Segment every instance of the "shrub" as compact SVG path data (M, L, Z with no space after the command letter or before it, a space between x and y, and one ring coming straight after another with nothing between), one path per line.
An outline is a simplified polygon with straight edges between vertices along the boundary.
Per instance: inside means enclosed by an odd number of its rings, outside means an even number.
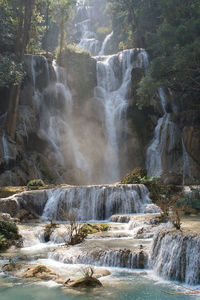
M0 250L6 249L7 247L7 239L3 236L5 235L0 234Z
M130 173L126 175L125 176L120 182L122 184L134 184L145 183L146 179L147 173L146 169L139 167L137 168L136 168Z
M14 223L5 221L0 221L0 250L3 250L8 248L13 244L15 244L15 241L20 239L20 235L19 235L17 226Z
M35 179L33 180L32 180L27 183L27 187L41 186L45 186L45 184L43 180L39 179Z

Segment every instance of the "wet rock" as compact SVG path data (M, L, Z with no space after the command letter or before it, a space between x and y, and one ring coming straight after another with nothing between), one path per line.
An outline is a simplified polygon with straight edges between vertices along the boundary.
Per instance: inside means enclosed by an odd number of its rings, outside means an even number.
M111 216L110 220L111 222L122 223L128 223L131 219L131 217L127 215L114 215L112 216Z
M12 262L14 263L10 263L3 266L2 269L4 272L12 272L17 271L23 268L24 266L24 264L18 263Z
M92 288L103 287L102 283L96 278L94 277L86 277L79 279L68 285L72 288Z
M3 199L0 199L0 211L1 213L5 213L9 214L13 217L15 216L17 211L18 211L19 207L18 209L18 204L17 200L13 197L13 199L11 195L11 197Z
M13 221L13 218L9 215L11 214L4 213L0 213L0 220L7 221Z
M35 267L30 269L30 268L25 272L24 276L27 278L35 278L43 280L51 280L56 278L56 274L50 269L43 265L40 265Z
M16 215L16 219L17 217L20 221L21 222L26 222L32 219L34 219L37 217L35 216L26 210L24 209L22 209L18 211Z

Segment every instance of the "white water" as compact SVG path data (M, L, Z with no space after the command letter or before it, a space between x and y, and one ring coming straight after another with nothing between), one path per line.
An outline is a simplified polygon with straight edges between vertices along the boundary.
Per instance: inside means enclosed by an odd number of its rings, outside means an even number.
M108 45L110 42L113 36L113 32L111 32L111 33L107 35L103 42L101 49L98 55L101 56L101 55L105 55L106 53L106 52Z
M2 136L2 140L3 152L3 158L4 158L7 165L9 164L10 157L9 146L8 148L8 143L5 133L5 131Z
M185 282L185 283L194 285L196 284L200 284L200 278L199 274L200 266L200 238L197 236L192 236L188 234L188 236L176 233L176 234L170 233L166 234L160 233L154 238L154 242L152 248L152 253L151 257L152 263L153 268L157 274L167 279L175 280Z
M171 115L167 111L167 104L165 92L162 88L158 88L158 94L163 113L163 116L159 119L156 127L154 133L154 137L150 145L147 150L146 157L146 167L148 172L148 176L154 176L159 177L164 173L162 172L171 170L177 161L177 157L175 152L177 151L177 147L181 148L183 155L182 154L183 166L183 185L187 174L191 178L191 173L188 154L185 148L183 140L182 135L176 124L171 120ZM174 106L174 110L177 111L175 107Z
M185 183L185 179L187 175L191 180L193 179L190 166L189 156L186 150L185 145L183 139L183 137L181 140L182 144L183 160L183 178L182 182L183 186Z
M144 185L115 185L111 186L97 186L75 187L64 189L60 189L48 191L48 199L43 212L43 217L49 219L66 220L67 218L66 213L69 214L75 211L77 216L77 220L105 220L110 218L114 214L142 213L144 212L147 205L151 203L148 190Z

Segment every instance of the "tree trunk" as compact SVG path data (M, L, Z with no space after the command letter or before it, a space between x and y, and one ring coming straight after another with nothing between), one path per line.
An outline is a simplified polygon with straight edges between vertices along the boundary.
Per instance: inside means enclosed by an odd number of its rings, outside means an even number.
M15 62L18 63L23 63L25 50L29 41L29 36L31 24L31 21L35 0L26 1L22 0L21 0L19 4L18 24L18 28L17 33L15 45ZM12 85L10 89L9 101L8 106L8 115L6 123L6 131L9 136L13 139L15 139L16 126L17 118L17 114L19 102L20 90L21 85Z

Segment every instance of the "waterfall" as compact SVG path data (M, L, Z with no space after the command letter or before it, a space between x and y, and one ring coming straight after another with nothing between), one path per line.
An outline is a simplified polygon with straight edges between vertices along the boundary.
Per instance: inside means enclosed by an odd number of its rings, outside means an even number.
M49 255L52 259L60 261L67 264L81 264L110 267L117 267L133 269L143 269L147 266L148 260L148 256L143 250L137 249L132 250L126 249L118 249L114 250L114 249L105 250L97 248L82 250L80 247L75 249L70 249L67 251L57 251Z
M182 235L181 232L176 231L172 232L166 232L159 232L154 238L152 248L151 259L151 263L154 270L157 274L167 279L169 279L184 282L193 285L200 284L200 245L200 237L198 236L187 234L189 235Z
M134 54L134 49L130 50L126 50L118 54L106 56L97 57L97 86L95 89L95 98L100 102L103 107L105 116L105 131L107 143L105 158L105 172L107 175L107 182L114 182L120 179L119 154L119 146L120 138L125 127L125 115L128 104L128 93L131 82L131 74L134 62L133 58Z
M176 148L180 148L182 151L183 169L183 185L187 174L191 179L191 171L190 167L188 154L185 148L181 132L178 128L176 124L171 120L171 114L167 112L167 105L165 91L161 88L158 89L158 94L163 113L163 116L159 119L156 127L154 133L154 137L150 145L147 150L146 155L146 167L148 172L148 176L153 176L160 177L163 173L165 171L171 170L179 157L176 154ZM173 112L177 114L177 108L173 102L173 99L171 99ZM172 98L172 94L170 93L170 94Z
M64 189L48 190L48 199L44 208L42 216L45 218L61 220L63 219L67 219L66 213L69 214L75 211L77 215L77 219L82 221L89 220L102 220L109 219L114 214L141 213L145 211L147 204L151 203L148 190L144 185L110 185L106 186L96 186L74 187Z
M185 179L187 175L188 175L188 176L191 180L192 178L193 180L190 166L189 158L188 154L186 150L183 138L181 140L182 144L183 160L183 178L182 182L183 186L185 183Z
M7 166L9 163L10 157L9 146L8 148L8 143L5 133L5 131L2 136L2 140L3 152L3 156L5 160Z
M101 43L96 39L96 35L94 32L90 31L90 19L87 19L77 24L76 25L77 29L81 32L81 39L77 46L78 49L81 49L89 51L92 55L97 55L99 52L101 45Z
M158 94L163 112L163 116L159 119L156 127L154 133L154 137L150 145L147 150L146 159L146 167L148 172L148 176L154 176L158 177L162 175L163 171L173 166L176 161L176 156L172 154L174 153L174 149L173 149L176 145L176 143L180 142L180 133L175 123L171 122L171 114L167 113L166 106L166 97L163 89L159 88L158 90Z
M101 49L98 55L101 56L101 55L105 55L106 53L106 52L108 45L110 42L113 36L113 30L111 33L107 35L103 42Z

